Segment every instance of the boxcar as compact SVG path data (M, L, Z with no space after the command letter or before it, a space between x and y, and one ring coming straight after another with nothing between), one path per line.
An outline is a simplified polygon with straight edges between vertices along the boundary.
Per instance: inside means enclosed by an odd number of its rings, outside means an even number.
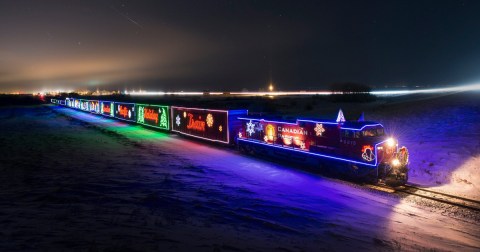
M246 110L220 110L197 108L177 107L172 105L171 110L171 131L184 135L219 143L228 144L234 143L235 133L235 129L240 126L239 116L245 116L249 112Z

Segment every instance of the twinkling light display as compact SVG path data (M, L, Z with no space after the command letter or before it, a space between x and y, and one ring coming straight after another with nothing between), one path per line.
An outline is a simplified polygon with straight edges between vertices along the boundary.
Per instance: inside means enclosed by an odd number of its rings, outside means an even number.
M325 129L322 124L317 123L314 129L315 133L316 131L316 136L322 136L322 135L325 131Z
M169 112L168 106L152 105L140 104L136 104L137 123L166 130L169 130L169 126L168 117L169 119L168 110Z
M345 122L346 120L344 116L343 111L340 109L337 116L336 122L339 123Z
M179 115L177 115L175 119L177 127L178 125L179 127L181 123L181 119ZM185 116L186 118L186 114L185 112Z
M246 132L249 133L250 137L254 132L255 134L255 124L250 120L246 125L247 127Z
M369 162L374 160L376 156L375 155L373 149L373 147L369 145L364 145L362 148L362 158L367 161L369 161Z
M115 110L114 117L118 119L134 122L136 122L136 118L135 105L134 103L123 103L115 102L114 105Z
M233 136L230 135L230 123L238 120L236 115L246 115L247 111L245 110L219 110L195 108L178 107L172 106L171 109L171 117L175 122L172 126L172 131L186 135L215 142L228 143L233 140Z
M213 125L214 120L212 114L208 113L210 114L207 114L206 122L208 127L212 127Z

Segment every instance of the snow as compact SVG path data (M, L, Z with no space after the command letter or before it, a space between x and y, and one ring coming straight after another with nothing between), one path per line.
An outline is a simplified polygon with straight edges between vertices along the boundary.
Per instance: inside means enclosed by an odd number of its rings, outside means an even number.
M295 106L289 106L279 101L276 105L279 113L295 117L303 116L335 119L340 107L348 120L356 120L364 111L365 119L369 121L375 121L383 124L387 133L398 139L401 146L407 146L410 156L410 163L409 182L430 189L473 199L480 200L480 92L466 92L429 95L408 95L395 97L381 98L374 102L366 103L334 103L327 100L304 99L299 101L307 104L300 103ZM303 112L300 108L308 105L314 105L312 110Z
M389 105L373 114L374 118L382 122L388 131L394 135L398 135L401 144L408 147L410 155L410 163L409 182L438 191L480 200L480 93L472 94L458 94L427 99L414 99L397 104Z
M275 250L282 251L355 250L361 251L382 250L413 250L478 251L480 244L478 232L478 216L453 216L446 207L431 208L418 203L416 199L399 197L367 189L350 183L329 179L287 166L240 154L234 150L219 147L179 136L159 132L107 118L65 108L45 107L0 108L0 149L1 157L0 196L1 251L28 250L108 250L255 251Z

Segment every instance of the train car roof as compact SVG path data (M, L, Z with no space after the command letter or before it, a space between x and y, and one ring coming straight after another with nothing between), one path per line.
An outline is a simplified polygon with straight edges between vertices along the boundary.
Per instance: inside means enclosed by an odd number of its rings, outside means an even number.
M242 116L238 119L247 120L263 120L267 122L287 123L292 124L296 124L299 122L324 123L323 124L341 125L342 130L343 129L361 130L366 127L373 126L379 126L384 127L380 123L371 121L348 121L341 123L339 123L334 120L311 119L302 118L296 119L285 119L281 117L263 116L252 116Z

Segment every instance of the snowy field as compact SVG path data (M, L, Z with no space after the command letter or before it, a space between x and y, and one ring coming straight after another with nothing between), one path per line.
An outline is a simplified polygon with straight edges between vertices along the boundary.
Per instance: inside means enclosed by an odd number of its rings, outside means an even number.
M317 117L327 115L334 119L337 109L342 108L348 120L355 120L364 111L365 119L382 123L385 127L387 134L399 139L399 143L409 148L410 158L409 182L415 184L427 187L433 190L480 200L480 92L470 92L468 93L455 93L439 95L408 95L390 98L381 98L374 102L368 103L332 103L327 101L309 102L313 109L309 111L298 110L306 104L299 104L295 107L290 106L282 109L281 113L285 114Z
M147 250L184 251L327 251L335 250L376 251L407 250L474 251L480 250L479 219L477 215L444 205L435 205L410 197L402 198L349 183L325 178L317 175L240 154L233 150L211 146L174 135L166 134L94 115L54 106L0 108L0 195L0 251L51 250L92 251L143 251ZM402 142L409 147L412 158L411 182L436 186L440 190L448 190L466 184L463 194L478 197L478 177L479 131L469 131L479 127L478 100L460 99L458 108L449 106L435 114L442 121L430 120L421 112L429 111L428 106L417 106L422 102L436 108L444 103L436 99L397 104L389 103L366 112L367 119L382 118L387 129L396 130ZM459 138L467 144L462 147L453 146ZM469 133L455 134L446 128L462 130ZM432 130L409 126L417 123ZM422 139L433 140L440 136L436 142L428 142ZM451 155L449 160L436 160ZM414 129L415 135L407 135Z

